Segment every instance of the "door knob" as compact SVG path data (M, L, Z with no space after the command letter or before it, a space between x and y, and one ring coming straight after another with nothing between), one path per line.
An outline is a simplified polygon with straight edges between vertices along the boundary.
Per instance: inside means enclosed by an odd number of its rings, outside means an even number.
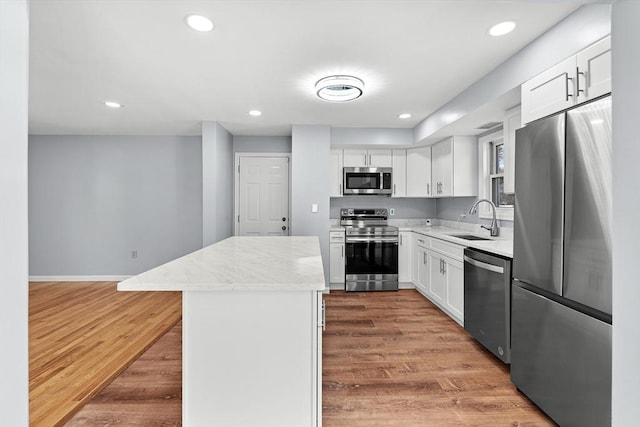
M282 230L284 231L288 228L286 226L282 226Z

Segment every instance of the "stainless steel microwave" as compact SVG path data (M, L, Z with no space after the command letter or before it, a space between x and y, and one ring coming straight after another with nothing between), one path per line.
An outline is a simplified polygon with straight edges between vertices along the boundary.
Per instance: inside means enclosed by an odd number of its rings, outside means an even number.
M343 168L343 185L345 195L392 195L392 168L386 168L348 167Z

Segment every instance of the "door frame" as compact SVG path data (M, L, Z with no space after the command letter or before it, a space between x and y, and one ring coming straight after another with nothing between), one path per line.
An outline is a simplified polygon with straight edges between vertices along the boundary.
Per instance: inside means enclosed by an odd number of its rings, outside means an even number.
M291 153L272 153L262 152L258 153L244 152L236 152L234 156L234 214L233 218L234 228L234 236L238 236L238 227L239 223L238 219L240 206L239 189L240 191L239 180L240 176L239 171L239 163L241 157L276 157L287 158L288 170L288 204L287 213L288 217L289 231L291 230L291 182Z

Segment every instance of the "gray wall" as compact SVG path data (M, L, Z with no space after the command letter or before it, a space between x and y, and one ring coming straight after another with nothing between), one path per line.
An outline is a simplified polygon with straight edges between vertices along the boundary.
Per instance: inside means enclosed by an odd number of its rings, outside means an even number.
M202 209L202 246L208 246L233 235L233 212L234 208L233 199L234 190L233 155L233 136L217 122L207 121L202 123L202 151L201 155L202 179L201 193Z
M458 197L456 198L447 198L437 199L436 213L436 217L440 219L470 223L488 225L492 224L490 219L480 219L477 213L473 215L468 214L469 210L478 198L476 197ZM499 227L513 228L513 221L505 220L498 220ZM464 214L464 217L459 216Z
M354 145L393 145L408 146L413 144L413 129L409 128L331 128L331 146Z
M392 208L396 211L394 216L389 216L389 219L412 219L435 218L436 214L436 202L434 199L414 198L395 198L380 196L345 196L330 199L330 218L335 219L340 219L340 209L345 208Z
M291 137L265 136L233 136L233 151L236 153L291 153Z
M330 128L325 126L316 126L294 125L292 129L291 194L291 234L295 236L318 236L320 240L325 278L328 284L329 276L329 187L327 177L330 160ZM318 203L318 212L313 214L311 208L313 203Z
M28 84L29 29L28 20L28 5L25 0L15 1L0 1L0 273L0 413L2 425L19 427L28 425L29 417L28 386L28 268L27 180Z
M613 426L618 427L637 425L640 415L640 398L638 362L640 358L640 340L639 315L640 290L638 274L638 244L640 237L638 213L640 209L640 188L638 184L638 166L640 162L640 138L638 134L638 113L640 109L640 39L640 1L620 0L613 5L612 23L613 123L613 304Z
M30 136L29 141L29 235L30 275L35 276L122 275L136 274L202 247L202 200L201 142L199 137L141 136ZM138 250L137 258L132 258L131 250Z

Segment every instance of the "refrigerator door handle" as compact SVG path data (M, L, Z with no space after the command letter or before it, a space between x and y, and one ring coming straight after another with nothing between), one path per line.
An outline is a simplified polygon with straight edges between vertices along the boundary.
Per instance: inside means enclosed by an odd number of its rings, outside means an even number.
M486 270L502 274L504 273L504 268L502 267L490 264L473 259L465 255L464 257L464 261L476 267Z

